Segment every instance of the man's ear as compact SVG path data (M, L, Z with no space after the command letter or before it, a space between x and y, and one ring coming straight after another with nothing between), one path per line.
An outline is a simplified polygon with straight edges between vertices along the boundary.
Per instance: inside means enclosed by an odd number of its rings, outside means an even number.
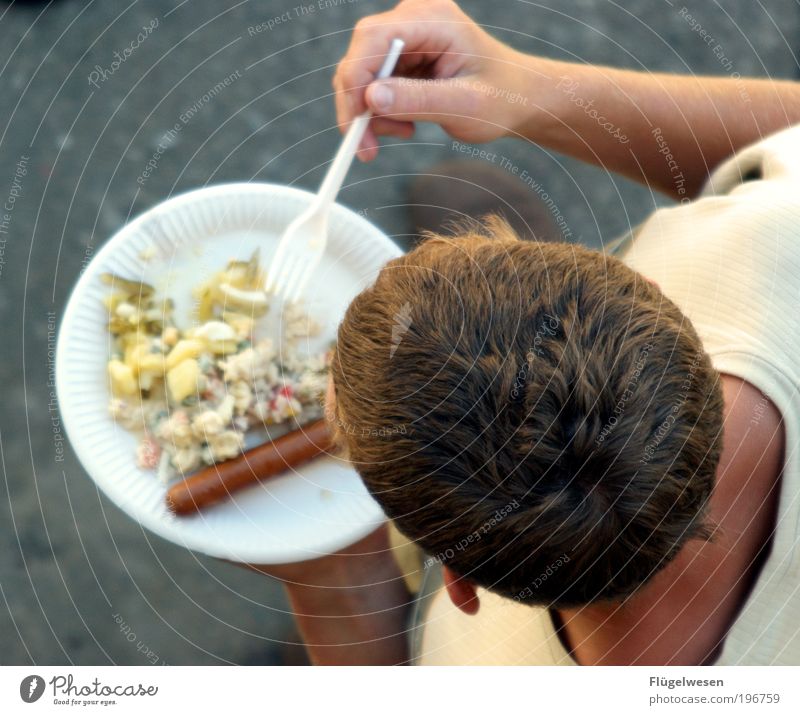
M454 574L447 566L443 566L443 573L444 585L451 600L454 605L467 615L474 615L479 611L480 602L474 585L467 580Z

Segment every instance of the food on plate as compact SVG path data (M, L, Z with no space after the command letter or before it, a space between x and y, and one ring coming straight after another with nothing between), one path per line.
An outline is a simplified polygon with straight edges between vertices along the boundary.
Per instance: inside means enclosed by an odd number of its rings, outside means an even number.
M235 458L216 465L209 466L170 487L167 494L167 506L177 515L191 514L224 500L237 490L281 473L326 452L332 445L332 438L327 420L322 419L286 434L275 440L250 449Z
M332 349L310 354L301 350L303 340L318 335L320 327L298 302L282 308L280 336L261 336L260 320L271 308L262 287L264 278L257 251L248 261L233 260L193 290L195 313L191 327L181 327L176 320L174 300L159 297L154 286L107 273L101 277L111 290L103 300L109 312L108 328L114 341L107 369L110 392L110 413L119 425L140 435L136 462L143 469L154 469L165 483L211 464L238 456L243 450L247 430L282 424L298 425L320 417Z

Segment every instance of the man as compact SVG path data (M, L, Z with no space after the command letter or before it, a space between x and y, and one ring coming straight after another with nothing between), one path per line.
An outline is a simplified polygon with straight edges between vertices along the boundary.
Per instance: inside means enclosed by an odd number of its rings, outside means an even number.
M793 284L800 262L796 185L800 164L798 129L776 133L800 120L800 91L793 83L654 75L558 62L524 55L489 37L451 2L407 0L391 11L360 22L334 80L341 127L368 106L376 113L360 157L374 158L379 134L411 136L414 121L437 121L457 140L474 143L514 135L620 173L672 196L679 205L658 211L623 243L622 260L568 244L522 242L498 220L455 237L433 237L384 269L375 284L355 299L340 328L328 402L332 423L385 428L383 438L357 437L372 430L340 430L340 441L369 488L399 529L426 550L429 564L442 564L444 588L427 599L417 653L406 645L410 598L383 528L341 553L308 563L262 569L283 578L311 657L316 663L698 664L800 662L798 540L800 473L795 447L800 436L800 372L794 367L800 336L792 321L799 300ZM407 41L396 78L372 83L391 36Z

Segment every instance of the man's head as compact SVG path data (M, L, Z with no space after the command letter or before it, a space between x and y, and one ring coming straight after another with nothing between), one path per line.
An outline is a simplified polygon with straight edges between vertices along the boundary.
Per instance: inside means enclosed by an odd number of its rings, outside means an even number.
M625 598L668 563L689 538L709 538L705 516L721 448L722 400L719 378L689 321L659 288L614 258L572 244L521 242L501 221L491 219L483 229L454 238L432 236L413 251L388 263L373 285L354 299L340 326L332 367L337 437L368 488L399 528L452 573L497 593L526 603L565 607Z

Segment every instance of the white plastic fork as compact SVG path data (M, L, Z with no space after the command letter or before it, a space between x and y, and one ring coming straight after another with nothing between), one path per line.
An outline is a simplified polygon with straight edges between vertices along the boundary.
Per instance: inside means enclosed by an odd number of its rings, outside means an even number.
M324 253L327 242L328 221L329 211L339 191L372 115L369 110L354 119L345 135L314 200L300 215L291 222L282 235L275 255L270 265L265 282L265 291L283 298L284 302L294 302L301 296ZM383 79L391 76L404 45L403 40L397 38L392 41L390 48L375 79Z

